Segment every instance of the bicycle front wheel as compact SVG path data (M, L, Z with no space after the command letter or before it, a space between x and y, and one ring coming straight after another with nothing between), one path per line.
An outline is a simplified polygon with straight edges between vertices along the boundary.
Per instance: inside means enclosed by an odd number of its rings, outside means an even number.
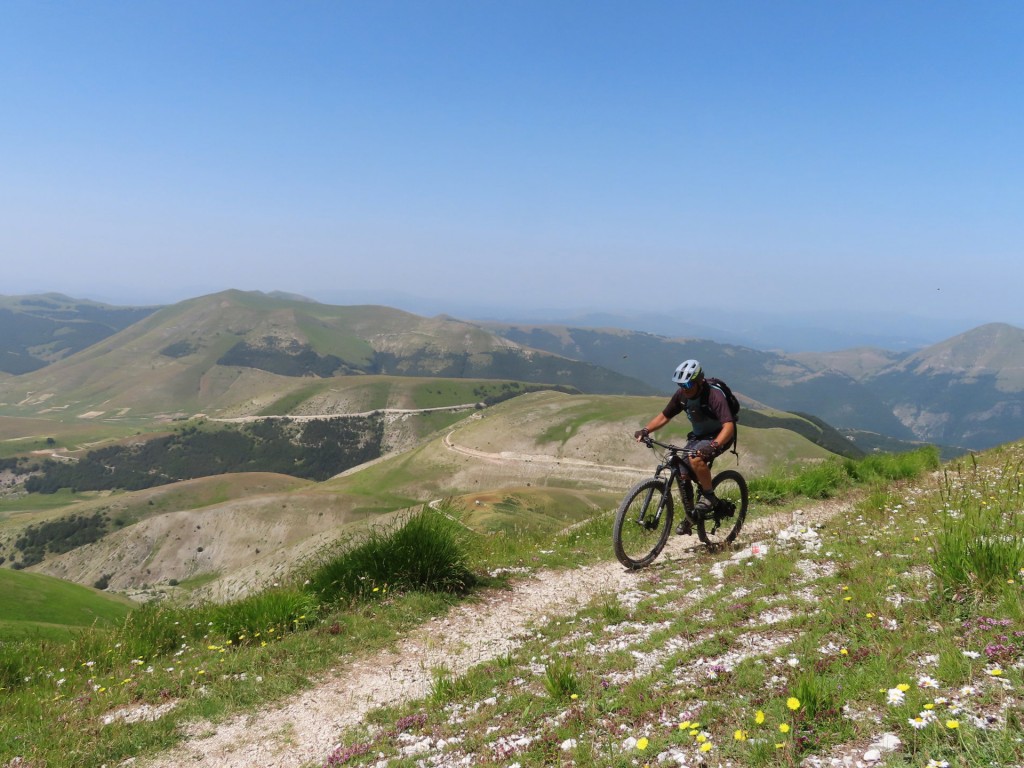
M734 541L741 529L744 522L748 503L748 491L746 482L742 475L735 470L724 470L714 477L712 483L718 502L714 510L706 516L698 517L697 530L700 540L711 548L717 548Z
M673 502L669 480L660 478L650 478L637 484L629 491L617 510L613 530L613 540L616 557L625 567L634 570L647 566L660 554L668 539L673 521Z

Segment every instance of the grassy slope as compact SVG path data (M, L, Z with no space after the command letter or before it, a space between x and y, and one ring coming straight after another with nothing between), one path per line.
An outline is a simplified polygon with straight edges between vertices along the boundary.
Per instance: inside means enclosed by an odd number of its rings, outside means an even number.
M0 569L0 638L36 634L51 637L65 636L70 628L110 624L123 620L131 609L132 603L119 596L107 595L90 588L40 574Z
M78 419L63 419L55 415L50 417L22 417L0 416L0 458L22 455L35 451L69 450L73 451L134 435L140 431L140 427ZM148 429L166 429L166 425L149 425ZM48 439L53 439L53 444L47 443Z
M106 513L120 525L128 525L165 512L201 508L248 496L272 493L284 493L309 486L312 482L289 476L270 473L238 473L194 479L134 492L93 492L74 495L67 491L54 494L36 494L0 500L0 532L5 528L13 529L69 514L90 515L97 512ZM48 504L51 500L64 503L60 505Z
M964 513L995 505L1013 522L1020 505L1020 445L947 468L945 473L877 488L856 508L813 529L785 520L787 538L762 530L767 546L758 557L732 558L733 553L697 553L686 563L665 558L636 576L628 593L604 596L583 608L551 613L529 631L525 644L455 677L439 670L429 696L371 712L364 723L336 736L353 757L343 764L372 765L385 758L402 765L414 761L478 764L502 755L501 764L621 766L668 762L691 765L727 763L742 768L800 764L805 757L837 754L858 761L883 733L898 734L900 745L883 759L888 766L1019 766L1024 758L1016 693L1021 683L1022 589L1016 567L999 574L983 593L980 586L935 583L947 546L942 529L961 525ZM221 634L193 646L185 658L172 660L173 678L154 662L155 673L126 688L119 683L135 672L124 663L101 673L76 673L56 697L46 678L26 695L60 716L62 728L54 729L55 717L9 718L32 732L16 753L57 765L72 749L80 751L78 764L110 763L167 746L181 724L238 710L263 710L291 684L292 690L321 668L344 674L340 654L373 652L381 641L348 638L350 623L333 613L313 627L262 647L258 642L225 650ZM156 721L96 730L96 718L127 704L158 703L169 684L182 704ZM595 537L553 542L580 557L610 556L607 530L594 526ZM362 612L377 628L408 613L401 597L387 596ZM520 553L531 569L545 564L536 551ZM80 700L96 678L109 689ZM425 746L413 759L399 752L414 741ZM932 720L919 730L911 721L930 711ZM264 746L294 734L265 734ZM55 654L45 674L66 662ZM433 614L421 607L420 621Z

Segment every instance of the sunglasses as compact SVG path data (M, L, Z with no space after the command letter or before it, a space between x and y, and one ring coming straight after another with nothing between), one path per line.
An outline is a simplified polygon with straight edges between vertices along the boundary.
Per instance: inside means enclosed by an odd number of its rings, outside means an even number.
M685 384L681 383L677 386L684 390L688 390L696 388L697 384L696 382L692 382Z

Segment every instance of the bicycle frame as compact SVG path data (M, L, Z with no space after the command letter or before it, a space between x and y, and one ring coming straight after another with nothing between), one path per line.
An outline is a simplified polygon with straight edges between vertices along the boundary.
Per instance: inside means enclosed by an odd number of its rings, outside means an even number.
M697 521L693 514L694 504L693 484L696 482L691 469L683 459L696 453L674 445L661 443L649 437L645 442L650 448L656 445L668 451L667 457L657 465L654 476L660 479L665 470L670 471L667 480L669 494L674 484L678 491L684 516L690 523L695 525ZM663 503L656 512L655 521L660 520L663 510ZM685 484L689 484L689 494L687 488Z

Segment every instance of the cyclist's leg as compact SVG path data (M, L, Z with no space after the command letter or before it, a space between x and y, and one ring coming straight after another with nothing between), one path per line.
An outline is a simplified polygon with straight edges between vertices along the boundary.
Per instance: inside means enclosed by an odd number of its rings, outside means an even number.
M700 487L703 496L710 499L714 499L711 471L713 459L706 461L699 456L689 456L685 461L692 475ZM708 447L712 439L690 438L685 447L689 451L698 451Z

